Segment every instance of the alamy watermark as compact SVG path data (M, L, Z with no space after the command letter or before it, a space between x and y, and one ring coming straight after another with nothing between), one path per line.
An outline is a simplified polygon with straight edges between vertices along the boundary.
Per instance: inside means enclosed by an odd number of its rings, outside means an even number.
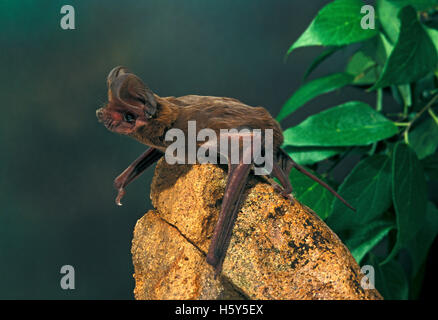
M362 288L366 290L375 289L375 271L373 266L371 265L365 265L361 267L361 272L364 276L361 279L361 280L360 284Z
M365 5L361 7L361 11L360 12L361 14L365 14L362 18L360 24L362 29L375 29L375 11L373 6L371 5Z
M63 30L75 30L75 8L71 5L63 5L61 8L60 13L63 14L60 21L60 25ZM371 5L362 5L360 13L365 15L361 18L360 24L362 29L375 29L375 8Z
M75 10L73 6L69 5L63 5L60 10L60 13L63 14L60 21L60 27L64 30L75 29Z
M75 288L75 271L73 266L69 265L63 265L60 270L60 274L63 274L60 281L60 285L63 290L74 290Z
M170 164L193 164L197 162L203 164L207 163L216 164L254 164L254 175L262 175L271 174L273 167L273 129L249 129L245 128L239 129L220 129L218 138L216 131L207 127L196 132L196 121L188 121L187 138L181 129L173 128L167 131L165 137L165 141L174 141L166 148L165 157L166 162ZM204 142L199 146L199 142Z

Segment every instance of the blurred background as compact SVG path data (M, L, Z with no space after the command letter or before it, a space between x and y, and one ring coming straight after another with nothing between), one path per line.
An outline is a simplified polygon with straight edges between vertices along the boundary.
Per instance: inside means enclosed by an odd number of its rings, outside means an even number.
M149 198L149 187L153 173L151 169L129 186L122 207L116 207L112 182L146 147L126 137L111 133L96 121L95 110L106 102L106 76L114 66L125 65L138 75L160 96L178 96L190 94L234 97L252 106L265 106L275 117L284 102L300 85L306 69L322 49L310 48L297 50L284 62L284 56L291 43L305 30L320 8L330 1L244 0L205 1L201 0L101 1L95 0L31 1L2 0L0 4L0 84L1 100L0 137L1 148L0 165L0 299L132 299L134 284L130 250L133 229L137 220L152 207ZM299 123L312 113L350 100L361 100L374 106L375 96L353 88L348 88L313 100L282 124L286 127ZM351 51L339 51L315 71L311 78L342 70ZM64 30L60 28L61 6L71 4L75 8L76 30ZM60 286L62 265L72 265L75 269L76 290L62 290ZM345 170L354 165L354 161L346 161ZM393 103L388 97L385 103ZM342 177L342 167L338 173Z

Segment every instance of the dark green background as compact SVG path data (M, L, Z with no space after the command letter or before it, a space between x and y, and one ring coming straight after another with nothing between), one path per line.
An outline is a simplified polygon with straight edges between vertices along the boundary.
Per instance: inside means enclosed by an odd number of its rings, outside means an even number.
M289 95L299 87L304 72L321 48L297 50L284 64L283 57L290 44L302 33L318 11L328 1L245 0L207 1L203 0L107 1L90 0L38 1L9 0L0 2L0 77L1 103L0 132L1 153L0 162L0 298L113 299L131 299L134 285L130 251L132 232L136 221L150 208L149 191L152 169L130 186L123 207L115 207L112 180L146 148L125 137L108 132L95 118L95 110L106 102L106 75L115 65L125 65L141 77L158 94L163 96L192 94L226 96L237 98L248 104L265 106L275 116ZM340 93L334 93L314 100L282 125L296 124L310 114L339 103L354 99L374 104L374 95L350 88ZM314 77L341 70L350 52L339 52L315 72ZM73 5L76 11L76 30L61 30L60 25L60 7L65 4ZM66 264L74 265L76 272L76 289L64 291L60 287L60 267Z

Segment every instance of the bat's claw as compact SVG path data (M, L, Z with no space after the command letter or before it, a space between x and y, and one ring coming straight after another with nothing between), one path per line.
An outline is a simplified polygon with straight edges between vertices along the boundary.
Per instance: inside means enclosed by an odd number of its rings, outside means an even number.
M215 265L217 266L213 266L214 272L214 278L215 280L219 278L221 274L222 269L222 265Z
M115 201L118 206L122 206L121 200L125 194L126 193L124 189L125 188L119 188L118 190L118 194Z
M114 188L119 191L118 192L117 196L115 200L115 201L118 206L122 206L121 200L125 194L126 193L124 188L126 180L126 177L122 174L114 180Z
M295 202L294 198L292 194L286 194L288 195L283 195L286 199L290 200L291 204L294 205L295 203Z
M273 186L274 190L275 191L285 198L290 199L290 195L291 193L287 190L284 189L284 188L277 184L276 184Z
M280 194L285 198L290 199L291 197L291 193L286 190L284 190L284 189L280 191Z
M273 188L275 192L282 194L283 190L283 188L279 185L276 183L274 185L273 183Z
M291 200L293 204L293 201L294 203L293 197L291 193L291 190L288 190L284 188L278 184L275 183L273 186L274 190L275 191L285 198Z
M278 184L273 186L275 191L277 192L286 199L288 199L293 205L295 202L294 198L292 194L292 193L287 190L286 190L279 185Z

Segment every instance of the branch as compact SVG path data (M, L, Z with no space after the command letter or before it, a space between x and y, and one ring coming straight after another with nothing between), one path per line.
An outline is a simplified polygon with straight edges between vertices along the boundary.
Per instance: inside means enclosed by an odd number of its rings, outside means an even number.
M423 109L421 109L409 123L403 133L406 144L409 144L408 135L410 129L415 121L420 118L423 113L431 108L433 105L438 99L438 94L436 94L426 105Z

